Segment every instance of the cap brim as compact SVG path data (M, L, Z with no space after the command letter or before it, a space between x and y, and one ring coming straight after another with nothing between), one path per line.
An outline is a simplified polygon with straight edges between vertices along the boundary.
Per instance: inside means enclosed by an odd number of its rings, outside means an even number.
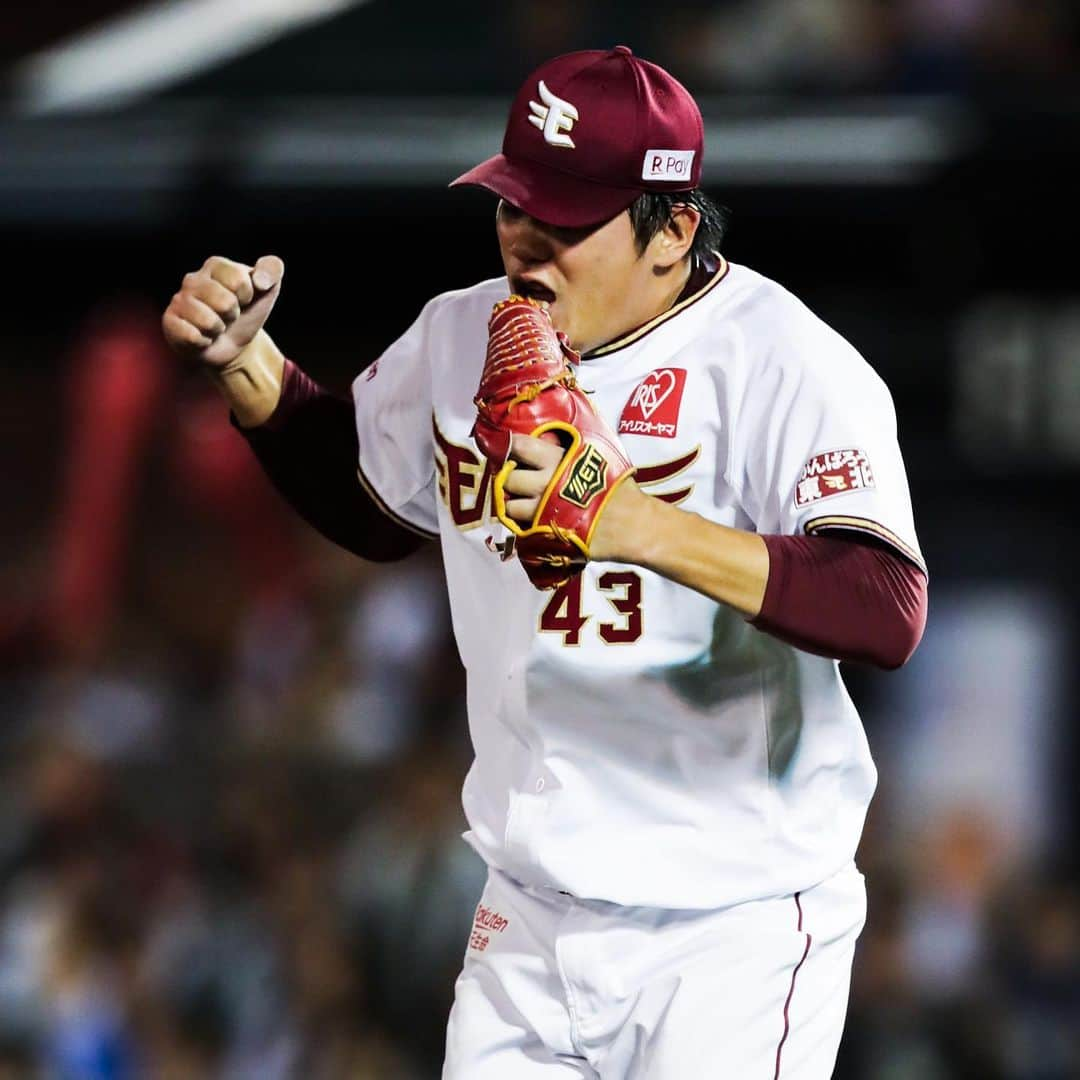
M627 208L641 193L639 189L606 187L527 160L511 161L502 154L497 154L452 181L450 187L466 185L485 188L516 206L538 220L555 226L573 228L598 224L608 220Z

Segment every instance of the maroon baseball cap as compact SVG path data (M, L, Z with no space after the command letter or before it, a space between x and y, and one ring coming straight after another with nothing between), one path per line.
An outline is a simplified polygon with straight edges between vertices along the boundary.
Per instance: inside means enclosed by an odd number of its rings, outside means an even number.
M546 62L527 78L512 103L501 152L460 176L450 184L483 186L541 221L558 226L575 227L596 224L616 216L645 191L687 192L700 184L703 148L703 122L697 105L687 89L659 66L634 56L629 48L620 45L609 51L591 50L570 53Z

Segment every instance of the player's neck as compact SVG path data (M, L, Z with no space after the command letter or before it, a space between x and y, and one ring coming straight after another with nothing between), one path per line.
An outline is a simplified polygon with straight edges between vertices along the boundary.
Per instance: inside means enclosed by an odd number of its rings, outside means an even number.
M665 291L662 300L662 306L650 317L655 317L667 311L677 303L685 294L687 287L694 275L695 261L693 256L689 256L673 268L673 280Z
M700 257L692 255L677 267L678 273L677 279L669 288L665 289L657 308L649 317L641 321L638 325L643 325L690 297L704 288L716 273L722 261L709 252Z
M661 316L675 305L685 292L688 283L693 274L693 261L689 257L668 269L662 275L654 270L656 276L647 296L643 296L641 305L636 307L633 318L628 320L630 324L615 337L621 338Z
M692 257L689 273L682 290L675 300L675 304L680 303L703 289L719 270L722 260L710 252L700 257Z
M656 291L654 302L645 304L626 328L599 345L586 349L582 355L586 357L632 334L704 287L717 270L717 261L709 259L703 260L691 257L672 269L672 279L670 283L664 278L664 289Z

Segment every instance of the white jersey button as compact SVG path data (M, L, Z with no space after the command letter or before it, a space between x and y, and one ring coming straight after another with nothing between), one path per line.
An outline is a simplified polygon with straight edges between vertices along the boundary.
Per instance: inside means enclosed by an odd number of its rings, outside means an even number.
M535 789L538 794L543 791L545 786L545 782L543 778L538 778L535 785Z

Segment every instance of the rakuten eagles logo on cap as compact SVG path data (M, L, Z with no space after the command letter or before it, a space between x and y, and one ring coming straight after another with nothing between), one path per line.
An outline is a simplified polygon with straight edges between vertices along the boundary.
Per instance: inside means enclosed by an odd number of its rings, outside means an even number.
M539 102L530 99L528 121L541 132L546 143L554 148L575 149L576 145L569 133L580 118L579 110L576 105L554 93L543 80L538 83ZM692 175L695 150L648 149L643 156L641 179L646 181L688 183Z
M542 104L530 100L529 105L531 114L528 118L529 122L540 129L546 142L550 145L561 148L574 149L575 144L568 134L576 121L580 119L578 110L573 104L559 97L548 89L544 81L540 80L538 89Z

